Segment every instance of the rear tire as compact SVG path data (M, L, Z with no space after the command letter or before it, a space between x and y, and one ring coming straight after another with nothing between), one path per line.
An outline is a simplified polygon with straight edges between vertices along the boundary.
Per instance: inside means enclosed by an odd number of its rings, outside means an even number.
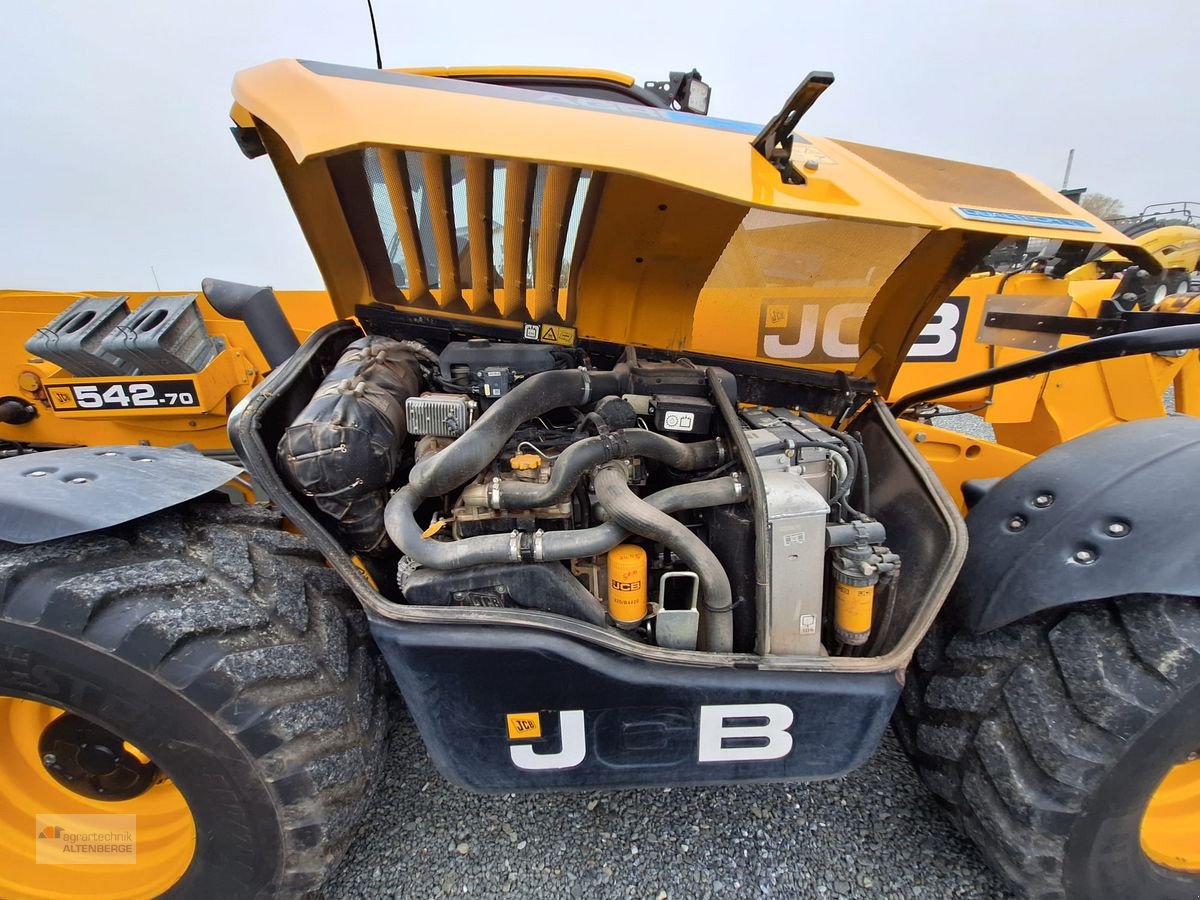
M1200 600L1146 594L1086 604L1027 620L986 634L953 633L940 623L917 651L895 721L897 734L926 784L991 864L1021 891L1033 897L1108 898L1194 898L1200 894L1200 842L1190 860L1168 867L1153 860L1143 848L1142 823L1148 802L1166 774L1200 749ZM1200 817L1199 792L1191 801Z
M385 673L370 638L364 616L346 586L304 539L281 530L281 518L259 506L195 503L120 528L33 546L0 545L0 704L28 711L30 699L79 715L148 755L183 796L195 830L195 848L185 869L161 889L138 877L138 866L90 866L98 879L115 870L124 879L112 896L233 897L297 896L316 889L344 851L362 814L383 757L386 725ZM135 812L137 800L74 808L71 793L50 779L64 810L22 808L34 803L0 791L0 824L13 834L0 853L33 853L35 814L66 812ZM72 866L25 866L24 873L46 883L5 883L5 867L0 867L0 896L77 896ZM13 763L40 777L37 748L11 747Z

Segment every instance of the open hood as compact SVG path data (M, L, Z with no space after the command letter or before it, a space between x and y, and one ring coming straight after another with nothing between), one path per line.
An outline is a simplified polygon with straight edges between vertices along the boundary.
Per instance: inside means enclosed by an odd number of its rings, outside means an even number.
M765 344L785 330L801 328L811 306L834 341L858 345L857 373L887 387L924 323L957 283L1005 236L1028 235L1128 248L1130 258L1154 266L1142 248L1037 181L1005 171L796 133L791 158L805 183L791 184L751 145L757 126L614 102L419 75L282 59L242 72L234 81L234 118L244 146L260 142L276 166L339 314L351 317L360 305L383 304L422 315L480 319L543 339L584 338L684 351L688 349L790 366ZM699 306L719 315L758 318L761 338L756 347L696 346L692 323Z

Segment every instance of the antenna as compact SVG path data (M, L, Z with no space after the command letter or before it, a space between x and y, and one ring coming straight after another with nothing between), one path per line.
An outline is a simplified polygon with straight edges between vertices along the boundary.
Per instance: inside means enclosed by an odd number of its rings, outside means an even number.
M373 38L376 58L377 68L383 70L379 40L373 8L371 0L367 0L367 4L370 17L372 34Z

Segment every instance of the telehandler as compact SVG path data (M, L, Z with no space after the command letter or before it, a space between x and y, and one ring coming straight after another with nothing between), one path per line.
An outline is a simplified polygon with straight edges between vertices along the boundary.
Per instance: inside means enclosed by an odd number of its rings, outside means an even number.
M1200 457L1200 423L1181 416L1121 424L1069 441L992 482L953 485L974 497L967 520L896 416L945 397L1113 356L1185 350L1200 344L1197 324L1114 333L885 402L906 355L930 317L1003 238L1040 236L1071 246L1105 243L1150 274L1161 268L1143 248L1033 180L1004 171L796 133L796 125L833 78L813 72L764 128L698 116L705 91L681 76L650 100L603 72L591 87L466 72L414 74L282 59L237 75L233 132L244 153L272 161L328 287L329 321L297 320L268 289L206 279L202 297L83 297L25 335L0 412L12 456L0 462L0 723L8 738L0 750L0 896L291 896L316 889L345 849L379 773L389 694L399 689L440 772L467 788L498 792L828 778L851 771L872 753L901 698L900 729L925 779L995 867L1031 896L1192 896L1200 885L1200 617L1197 554L1166 537L1196 507L1196 490L1169 477ZM98 815L135 817L135 864L39 865L40 845ZM218 458L219 443L79 439L89 419L192 433L235 401L227 419L237 466ZM717 310L723 330L700 322L699 307ZM798 359L809 340L825 357Z

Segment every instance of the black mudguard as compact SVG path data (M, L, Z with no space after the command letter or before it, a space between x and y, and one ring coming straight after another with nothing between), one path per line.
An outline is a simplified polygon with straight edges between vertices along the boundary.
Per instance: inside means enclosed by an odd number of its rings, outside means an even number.
M242 469L186 449L117 445L61 449L0 459L0 540L21 544L38 543L110 527L180 504L217 489L241 475Z
M650 661L602 650L564 636L488 624L413 625L371 616L371 631L397 681L435 765L448 779L471 790L500 792L592 787L633 787L827 778L843 774L863 763L878 744L901 688L895 673L782 672L748 668L704 668Z
M1040 611L1095 599L1148 592L1200 597L1200 554L1196 553L1193 527L1200 512L1200 418L1171 416L1115 425L1072 440L1036 458L992 487L974 506L967 517L969 552L946 610L960 626L979 633L1001 627Z

